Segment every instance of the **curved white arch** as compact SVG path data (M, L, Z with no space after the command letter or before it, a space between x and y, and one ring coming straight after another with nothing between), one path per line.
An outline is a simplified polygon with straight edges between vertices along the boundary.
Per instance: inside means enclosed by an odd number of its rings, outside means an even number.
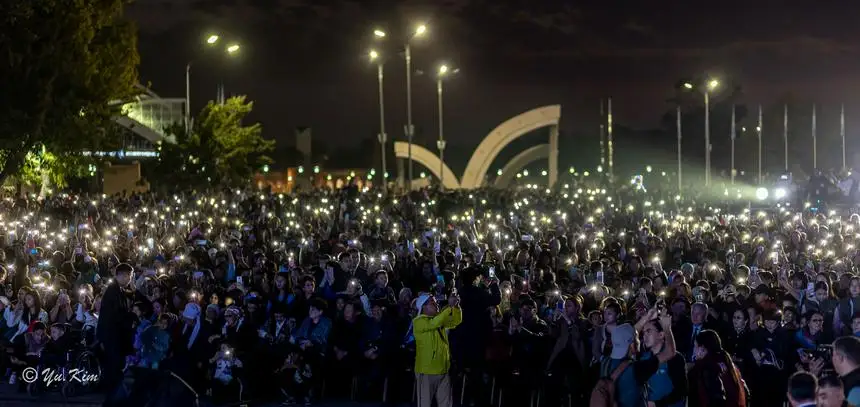
M512 182L517 172L533 162L543 159L549 158L550 152L550 144L540 144L523 151L511 159L502 169L502 174L495 179L494 186L498 188L505 188Z
M561 105L549 105L530 110L505 121L490 132L477 147L466 168L460 184L464 188L476 188L480 187L491 164L505 146L514 140L529 132L542 127L556 125L560 122Z
M439 170L441 161L438 156L429 150L417 144L412 144L412 159L425 167L436 177L440 178ZM460 189L460 184L456 176L448 166L443 164L443 170L444 176L443 181L445 189ZM409 159L408 149L409 143L400 141L394 143L394 150L396 158Z

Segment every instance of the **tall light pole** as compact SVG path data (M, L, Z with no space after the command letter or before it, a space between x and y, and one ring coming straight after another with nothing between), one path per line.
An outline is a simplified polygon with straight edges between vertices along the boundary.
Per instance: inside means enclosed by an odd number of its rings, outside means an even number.
M383 63L379 57L379 54L375 51L371 51L369 55L371 61L377 63L378 79L379 104L380 126L380 132L378 135L381 151L381 158L383 187L383 191L387 194L387 176L386 153L385 145L387 140L387 136L385 130L384 99L383 85L384 81L384 76Z
M763 128L762 111L762 107L760 104L758 107L758 120L756 129L758 141L758 183L760 186L763 182L763 174L762 170L763 166L763 160L762 137Z
M186 130L191 130L191 107L190 102L191 84L191 62L189 61L186 66L185 80L186 82L185 121ZM210 34L205 41L206 45L211 47L217 45L222 38L216 34ZM226 45L225 52L228 55L233 55L239 52L241 48L238 44L234 43ZM223 85L219 85L218 98L218 103L223 103Z
M705 83L703 91L705 112L704 123L705 131L704 135L705 141L705 182L706 186L709 186L711 182L711 154L710 131L710 127L709 123L710 117L710 92L716 89L719 85L719 81L715 79L710 79ZM692 83L684 83L683 87L689 90L695 89Z
M413 171L412 148L414 133L414 126L412 120L412 105L411 82L412 69L411 64L411 40L417 37L424 35L427 29L425 25L421 24L415 30L409 37L406 42L405 47L406 73L407 91L407 120L406 133L408 141L408 170L407 189L411 191L412 187Z
M437 77L438 113L438 134L437 147L439 151L440 164L439 167L440 189L444 189L444 151L446 146L446 142L444 139L443 104L443 79L451 73L456 73L457 70L451 71L447 65L441 65L438 70Z
M736 108L735 104L732 104L731 119L731 166L730 173L731 185L735 184L736 171L735 168L735 154L736 132Z
M679 103L676 107L676 119L677 141L677 155L678 175L677 179L678 183L678 190L680 194L682 190L682 121L681 108Z

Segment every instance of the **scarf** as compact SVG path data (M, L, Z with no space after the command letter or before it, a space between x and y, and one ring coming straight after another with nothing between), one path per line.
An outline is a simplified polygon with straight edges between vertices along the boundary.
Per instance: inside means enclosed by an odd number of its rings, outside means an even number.
M183 316L189 319L194 319L195 321L194 326L191 332L187 345L187 349L191 349L199 333L201 325L201 314L199 305L192 303L187 303L184 311ZM186 324L183 328L183 334L187 332L188 325Z

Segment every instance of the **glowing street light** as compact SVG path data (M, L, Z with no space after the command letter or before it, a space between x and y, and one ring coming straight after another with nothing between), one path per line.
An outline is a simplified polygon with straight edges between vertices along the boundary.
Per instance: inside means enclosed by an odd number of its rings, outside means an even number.
M416 37L422 36L426 33L427 29L426 25L420 23L416 28L412 36L406 41L405 48L406 69L407 89L407 125L406 130L408 142L408 171L407 188L411 191L411 184L413 177L413 169L412 148L414 133L414 128L412 120L412 104L411 77L412 73L411 58L411 50L410 41Z
M385 123L383 87L384 78L383 63L380 59L379 53L373 49L369 53L369 58L371 62L377 62L379 110L380 124L380 132L378 135L378 140L380 144L381 152L381 161L383 174L387 172L386 157L386 151L385 144L387 140L387 136L385 130ZM374 32L375 36L380 38L385 36L385 33L380 30L375 30ZM387 181L383 178L382 190L387 193Z
M220 38L218 35L211 35L207 38L206 42L211 45L217 43Z
M237 44L230 44L226 49L226 50L229 54L233 54L238 51L240 50L240 46Z
M440 175L440 188L444 188L444 152L446 145L446 141L444 140L443 111L443 79L451 73L456 73L458 70L451 70L448 66L443 64L438 69L437 83L438 105L438 117L439 121L438 126L439 135L438 133L437 147L439 151L440 165L439 173Z
M709 90L713 90L719 86L719 81L715 79L713 79L708 82L708 88Z
M719 87L721 81L711 78L706 81L703 87L703 91L705 108L705 156L705 164L706 168L705 175L705 185L708 186L711 182L711 156L710 133L710 127L709 122L710 110L709 106L710 92ZM687 82L683 83L683 87L688 90L694 89L694 84Z
M382 38L386 37L386 33L383 31L379 29L377 29L373 31L374 35L374 36L378 38Z

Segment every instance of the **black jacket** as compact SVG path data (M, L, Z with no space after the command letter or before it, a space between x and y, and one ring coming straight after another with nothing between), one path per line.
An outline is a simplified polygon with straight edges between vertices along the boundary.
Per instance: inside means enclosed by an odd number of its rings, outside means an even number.
M130 309L130 294L124 290L114 281L106 289L102 299L99 317L99 321L96 332L97 339L107 348L116 349L124 354L128 354L133 348L134 329L133 324L134 319Z

